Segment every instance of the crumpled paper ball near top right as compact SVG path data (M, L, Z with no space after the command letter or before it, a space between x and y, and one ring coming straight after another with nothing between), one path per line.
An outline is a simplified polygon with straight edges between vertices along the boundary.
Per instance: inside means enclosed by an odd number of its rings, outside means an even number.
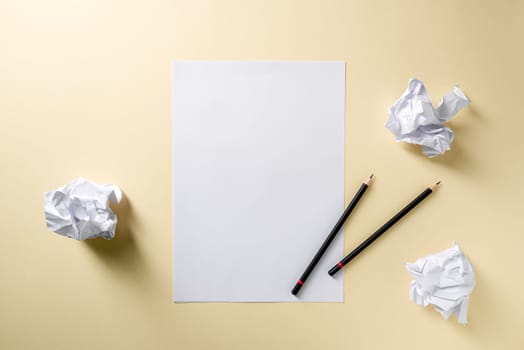
M471 264L458 245L454 244L451 248L419 259L413 263L405 263L408 272L414 279L410 285L410 297L412 301L419 305L426 306L430 304L434 305L435 310L441 313L443 317L447 320L452 314L456 315L458 322L464 325L467 323L467 312L470 295L475 285L475 278L473 268Z
M408 87L404 93L395 104L391 105L385 127L394 134L397 141L421 145L423 146L423 153L431 158L444 153L449 150L454 138L454 132L443 124L449 120L470 103L469 99L457 85L441 99L438 107L434 108L430 97L422 81L413 78L409 80Z

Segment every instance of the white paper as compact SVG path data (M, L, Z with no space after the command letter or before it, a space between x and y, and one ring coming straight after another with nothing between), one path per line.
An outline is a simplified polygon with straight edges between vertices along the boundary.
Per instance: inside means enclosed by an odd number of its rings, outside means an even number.
M117 186L112 184L106 185L101 185L82 178L78 178L69 184L52 191L46 192L44 196L44 206L47 225L48 229L64 236L78 240L83 240L101 237L105 239L112 239L115 234L117 219L109 205L109 201L116 203L120 202L122 195L120 190Z
M406 263L407 270L414 279L410 285L410 298L417 304L425 306L432 304L435 308L447 320L453 313L457 318L458 322L465 325L467 322L467 309L469 300L469 296L475 285L475 280L473 268L471 264L461 250L455 243L452 247L444 251L421 258L413 263Z
M415 79L410 79L407 89L397 102L390 108L389 112L388 119L385 125L395 136L397 141L402 141L423 146L423 151L427 156L431 158L444 153L449 150L454 137L453 131L443 124L449 120L462 109L469 104L470 101L461 90L458 85L441 99L439 106L435 109L422 81Z
M174 62L173 67L174 264L174 301L179 302L291 302L298 301L343 302L343 288L342 273L333 279L326 272L343 254L343 234L336 239L301 291L298 298L290 294L292 288L344 209L344 134L345 64L341 62Z

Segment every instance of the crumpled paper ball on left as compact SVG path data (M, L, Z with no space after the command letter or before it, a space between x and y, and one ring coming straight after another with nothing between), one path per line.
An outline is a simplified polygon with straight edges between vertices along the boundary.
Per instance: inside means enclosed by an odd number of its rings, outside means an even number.
M122 192L115 184L101 185L83 178L79 178L64 186L52 191L46 192L44 196L44 202L46 221L48 229L64 236L78 240L83 240L101 237L107 240L112 239L115 235L117 218L109 206L110 201L118 204L122 197Z

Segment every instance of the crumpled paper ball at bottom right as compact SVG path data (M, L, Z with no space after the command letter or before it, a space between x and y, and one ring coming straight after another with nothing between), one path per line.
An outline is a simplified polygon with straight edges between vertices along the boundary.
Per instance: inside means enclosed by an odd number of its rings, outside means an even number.
M467 323L467 312L470 295L475 285L474 271L472 266L458 245L454 244L451 248L419 259L413 263L406 263L405 265L408 272L414 279L410 285L410 297L412 301L419 305L426 306L430 304L434 305L435 310L441 313L443 317L447 320L452 314L456 315L458 322L464 325Z

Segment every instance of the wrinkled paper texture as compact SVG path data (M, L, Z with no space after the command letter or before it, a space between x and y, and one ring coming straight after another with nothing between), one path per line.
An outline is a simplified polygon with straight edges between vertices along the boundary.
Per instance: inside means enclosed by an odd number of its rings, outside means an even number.
M415 262L405 264L407 270L414 279L410 285L410 297L412 301L419 305L426 306L430 304L434 305L435 309L447 320L452 314L456 315L458 322L464 325L467 323L467 312L469 296L475 285L475 280L473 268L468 260L461 250L459 246L454 243L452 247L439 253L429 255L419 259Z
M46 192L44 196L44 201L46 220L48 229L64 236L78 240L83 240L96 238L100 236L108 240L114 238L117 221L117 218L109 206L109 201L119 203L123 195L117 186L112 184L106 185L101 185L82 178L78 178L69 184L52 191Z
M449 120L471 102L457 85L447 94L442 98L437 109L434 108L430 97L422 81L413 78L409 80L407 89L397 102L390 108L387 121L385 127L394 134L398 142L402 141L423 146L423 153L431 158L440 155L449 150L454 137L453 131L443 124Z

